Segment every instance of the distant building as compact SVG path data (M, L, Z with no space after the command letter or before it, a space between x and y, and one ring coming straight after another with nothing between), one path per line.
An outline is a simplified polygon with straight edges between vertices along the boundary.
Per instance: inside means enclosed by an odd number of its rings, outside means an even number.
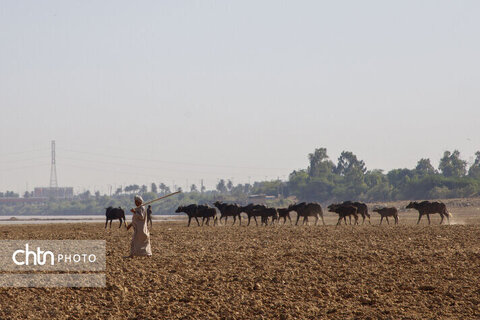
M277 198L274 196L268 196L264 194L257 194L255 195L249 195L248 200L249 198L249 203L258 204L266 204L266 201L269 200L273 200Z
M54 188L44 187L35 187L33 193L33 198L46 198L65 199L69 199L73 198L73 187L58 187Z

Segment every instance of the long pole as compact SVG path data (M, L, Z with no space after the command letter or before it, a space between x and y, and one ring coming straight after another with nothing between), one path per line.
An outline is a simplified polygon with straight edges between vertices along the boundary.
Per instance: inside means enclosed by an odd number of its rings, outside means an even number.
M180 191L176 191L178 192L171 193L169 194L158 198L142 204L143 205L141 205L136 208L139 208L143 206L145 206L160 200L174 195L182 192Z

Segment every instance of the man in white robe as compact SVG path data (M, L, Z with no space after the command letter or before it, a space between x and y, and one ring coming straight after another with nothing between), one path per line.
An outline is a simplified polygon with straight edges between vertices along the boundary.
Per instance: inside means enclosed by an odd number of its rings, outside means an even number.
M127 227L127 231L128 229L133 226L134 230L133 236L131 241L130 258L134 256L151 256L152 254L150 240L150 235L147 226L147 215L146 210L144 206L142 206L143 200L141 196L137 195L135 197L135 204L137 208L130 210L133 214L131 224Z

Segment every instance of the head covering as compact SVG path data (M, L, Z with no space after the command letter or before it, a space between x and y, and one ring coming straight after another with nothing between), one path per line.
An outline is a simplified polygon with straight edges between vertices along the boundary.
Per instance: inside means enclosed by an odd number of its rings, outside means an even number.
M135 195L134 200L136 202L140 202L142 205L143 201L143 198L139 195Z

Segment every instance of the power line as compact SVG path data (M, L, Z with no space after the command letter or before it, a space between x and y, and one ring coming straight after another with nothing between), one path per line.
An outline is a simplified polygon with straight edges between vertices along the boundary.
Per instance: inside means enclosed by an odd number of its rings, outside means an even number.
M46 151L47 149L48 148L44 148L40 149L27 150L23 151L15 152L0 154L0 157L4 157L14 155L29 153L41 151Z
M168 161L156 159L133 158L127 157L108 154L83 151L75 150L60 148L59 150L76 153L113 158L117 159L121 159L133 161L141 161L163 163L168 164L179 165L196 166L217 167L245 169L266 170L291 170L291 168L278 168L268 167L270 168L262 167L240 166L213 164L198 163L184 162Z

